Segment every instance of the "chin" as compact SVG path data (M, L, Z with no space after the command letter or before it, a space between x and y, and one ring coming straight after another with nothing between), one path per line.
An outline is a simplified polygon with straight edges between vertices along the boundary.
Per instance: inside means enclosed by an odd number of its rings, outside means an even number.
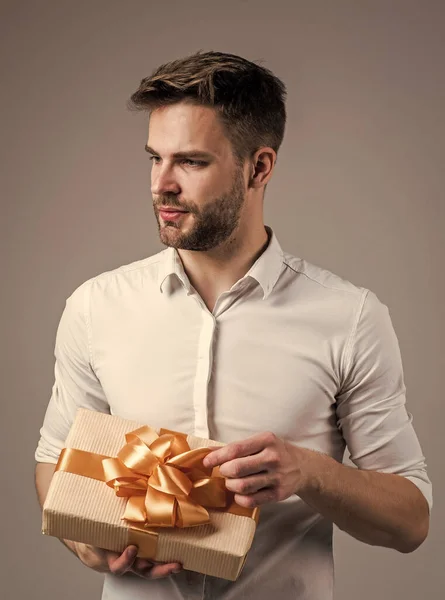
M181 234L176 235L174 233L172 236L172 231L166 231L166 228L162 228L160 232L160 241L165 245L176 248L181 247Z

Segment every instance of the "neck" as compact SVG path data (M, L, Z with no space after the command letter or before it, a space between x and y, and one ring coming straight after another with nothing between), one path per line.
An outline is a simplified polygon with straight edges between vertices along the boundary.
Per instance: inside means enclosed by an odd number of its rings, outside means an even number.
M221 293L230 289L234 283L244 276L266 248L269 241L267 232L263 224L261 226L247 231L235 230L231 237L218 247L204 252L192 251L177 249L187 275L192 285L203 298L216 299Z

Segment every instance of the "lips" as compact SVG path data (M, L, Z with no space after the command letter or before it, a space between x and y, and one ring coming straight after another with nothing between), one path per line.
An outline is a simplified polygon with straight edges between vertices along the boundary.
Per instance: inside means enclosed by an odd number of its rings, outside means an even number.
M158 212L160 217L165 223L181 221L182 217L189 213L187 212L189 211L174 211L170 210L164 211L162 209Z

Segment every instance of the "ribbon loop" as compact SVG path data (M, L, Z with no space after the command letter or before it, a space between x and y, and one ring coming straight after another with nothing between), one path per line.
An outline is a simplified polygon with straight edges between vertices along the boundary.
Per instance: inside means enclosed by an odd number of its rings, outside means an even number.
M116 458L105 458L102 462L105 482L120 496L128 497L126 508L122 519L149 526L166 527L190 527L210 522L209 514L205 507L224 508L228 499L224 477L212 475L213 470L204 467L202 460L212 450L208 448L190 449L185 436L173 433L162 433L158 435L155 430L148 426L144 426L125 435L126 443L121 449Z
M187 475L169 464L164 465L159 465L154 471L149 480L149 486L153 488L175 496L182 495L189 495L193 485Z

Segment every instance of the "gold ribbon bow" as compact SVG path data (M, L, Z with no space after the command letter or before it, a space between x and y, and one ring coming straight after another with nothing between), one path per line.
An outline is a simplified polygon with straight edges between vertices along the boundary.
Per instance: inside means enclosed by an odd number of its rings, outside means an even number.
M157 434L155 430L148 426L144 426L125 435L127 444L119 451L117 458L106 458L102 460L104 479L108 486L112 487L117 495L129 498L122 519L143 524L147 526L166 527L190 527L210 522L209 513L204 507L223 508L228 504L224 477L212 477L212 468L205 468L202 463L203 459L211 451L210 447L191 450L184 436L167 433Z
M185 435L161 428L159 436L150 426L143 426L125 435L126 443L115 458L72 448L64 448L61 453L55 471L66 471L102 481L115 490L117 496L128 498L122 519L133 523L137 529L152 527L190 527L210 522L209 512L203 507L214 508L222 508L233 513L250 515L252 511L244 509L233 502L233 495L225 486L225 478L219 475L219 468L205 468L202 463L205 456L211 452L211 448L199 448L191 451Z

